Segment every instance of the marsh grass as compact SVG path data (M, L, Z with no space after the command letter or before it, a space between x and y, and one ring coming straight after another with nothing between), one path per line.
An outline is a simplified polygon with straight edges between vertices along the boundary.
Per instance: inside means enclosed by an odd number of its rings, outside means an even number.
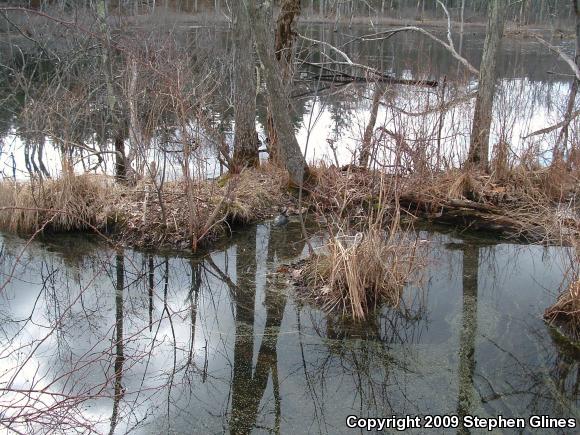
M0 182L0 230L23 234L31 234L43 227L50 231L59 232L85 230L93 227L100 228L106 225L110 195L116 190L113 183L108 182L106 178L90 175L64 175L60 178L52 180L36 180L24 183L9 181Z
M405 286L408 282L417 262L417 240L409 233L394 232L390 236L378 226L373 226L366 231L355 236L339 236L330 238L324 247L324 252L315 254L307 259L301 272L301 278L304 284L328 312L339 311L357 320L365 319L370 312L375 310L385 303L391 307L399 307Z
M324 234L325 242L304 261L296 281L306 294L326 311L343 314L357 321L362 321L385 304L394 308L400 307L405 286L413 277L419 260L417 236L410 227L402 229L398 200L404 180L399 174L387 174L376 171L363 170L354 166L343 169L322 166L316 169L318 184L309 199L319 221L323 223L321 230Z
M286 192L287 175L275 168L268 167L258 170L245 170L236 175L230 175L218 180L201 180L193 184L193 195L188 197L184 181L166 182L158 195L151 183L140 180L134 185L124 185L113 182L109 177L92 175L64 175L58 179L27 182L0 181L0 230L20 234L31 234L41 229L48 231L61 232L106 229L119 239L136 247L147 248L163 247L184 248L195 246L203 241L211 241L224 234L234 224L246 224L270 217L281 204L288 200ZM194 217L192 225L189 219L190 215Z

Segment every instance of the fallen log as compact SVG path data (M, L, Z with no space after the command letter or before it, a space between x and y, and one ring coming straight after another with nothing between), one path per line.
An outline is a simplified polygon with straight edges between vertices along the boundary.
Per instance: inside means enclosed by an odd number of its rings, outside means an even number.
M443 199L410 194L402 196L399 204L416 216L433 222L456 226L468 229L493 232L505 238L521 240L531 243L549 242L551 238L546 228L508 215L509 211L493 205L468 200L458 199L441 200Z

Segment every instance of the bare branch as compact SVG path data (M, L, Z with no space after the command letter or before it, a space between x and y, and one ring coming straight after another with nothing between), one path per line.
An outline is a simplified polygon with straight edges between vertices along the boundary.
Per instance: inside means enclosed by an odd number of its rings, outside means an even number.
M565 61L572 70L577 80L580 80L580 70L576 64L573 58L572 58L565 53L559 48L551 44L536 34L532 36L541 44L557 54L561 59Z
M570 116L558 123L554 125L535 131L525 136L522 136L522 139L527 139L534 136L546 134L556 130L569 124L572 120L580 115L580 110L576 110L578 111L573 112Z

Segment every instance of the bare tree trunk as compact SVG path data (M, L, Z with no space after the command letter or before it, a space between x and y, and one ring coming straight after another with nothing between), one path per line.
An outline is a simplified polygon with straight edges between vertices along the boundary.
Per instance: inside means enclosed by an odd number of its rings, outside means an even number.
M112 52L110 30L107 21L107 5L105 0L99 0L96 6L96 10L100 21L99 25L105 40L105 45L102 49L102 62L105 73L106 80L107 98L108 107L115 133L113 138L115 154L115 177L118 182L123 182L127 180L127 173L126 158L124 146L125 129L124 124L117 112L119 102L115 90L112 67L111 50Z
M136 171L139 176L143 175L143 170L145 163L146 150L144 144L142 130L138 114L138 100L137 93L138 71L136 58L132 56L130 59L130 65L129 82L127 96L127 101L129 112L129 137L130 151L126 158L126 165L131 165L134 160L136 161Z
M489 162L489 141L496 80L496 63L504 28L508 0L491 0L489 3L488 22L484 47L479 75L479 88L476 100L468 162L487 170Z
M363 136L363 140L361 152L359 160L359 165L366 168L369 164L370 155L371 155L372 140L376 123L380 101L385 89L385 85L379 82L375 84L370 116Z
M121 130L119 130L116 135L114 139L115 157L115 177L118 182L123 182L127 180L127 171L125 155L124 136Z
M281 62L284 61L283 67L284 65L283 71L286 75L292 72L293 47L296 35L295 27L296 23L296 18L301 14L301 9L300 0L283 0L278 18L277 19L277 26L275 43L276 55L277 60ZM288 79L287 75L284 79Z
M264 77L268 93L268 99L274 124L276 128L278 139L279 160L289 172L290 178L293 183L300 187L308 173L308 167L295 136L289 112L289 101L286 89L282 81L283 74L277 61L272 43L268 36L270 32L267 24L271 19L272 7L269 0L248 0L248 10L253 28L257 51L264 68Z
M238 172L244 167L256 167L259 163L257 135L255 126L256 120L256 81L253 52L253 42L248 13L242 1L233 2L233 38L234 88L234 114L235 122L233 167L229 169L233 172Z
M463 43L464 31L464 20L465 4L465 0L461 0L460 19L460 33L459 50L459 54L462 54Z
M555 165L562 163L565 157L568 140L570 122L572 121L574 108L579 87L579 82L577 78L575 78L571 88L567 103L566 112L564 119L564 123L560 132L558 138L554 147L552 164ZM571 0L575 15L575 21L576 41L574 62L578 66L580 66L580 2L577 0Z
M293 48L296 34L295 30L296 18L301 12L300 0L283 0L276 24L276 33L275 44L276 58L280 64L283 75L282 80L283 85L286 87L293 74L292 66L293 52ZM278 137L272 114L272 109L269 105L267 116L267 130L269 143L268 145L269 157L272 162L279 163L278 141Z

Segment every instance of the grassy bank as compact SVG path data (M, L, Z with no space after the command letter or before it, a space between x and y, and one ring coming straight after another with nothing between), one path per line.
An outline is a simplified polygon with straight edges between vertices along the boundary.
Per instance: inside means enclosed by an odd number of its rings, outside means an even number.
M89 175L69 175L56 179L21 183L9 181L0 182L0 230L28 236L40 231L54 233L85 231L99 231L126 245L143 249L155 248L193 250L226 234L231 225L251 223L271 217L283 206L292 202L284 188L287 177L273 168L259 170L247 170L238 175L227 176L214 181L199 181L187 183L182 181L159 183L142 181L130 186L116 183L108 177Z
M285 207L297 210L297 194L288 187L288 176L282 171L268 165L262 168L207 181L138 182L134 185L118 184L108 177L92 175L70 175L55 179L27 182L4 181L0 183L0 230L20 234L32 234L38 231L57 232L98 230L111 234L130 245L141 248L166 247L189 249L227 232L228 225L252 223L272 217ZM342 168L321 166L311 169L317 181L313 187L306 188L302 206L309 210L309 214L328 222L339 223L348 234L368 228L369 219L384 227L394 218L393 206L401 207L396 213L405 221L420 219L467 229L491 232L502 238L534 243L570 244L578 237L580 225L574 199L577 188L575 173L551 168L513 170L499 177L473 171L454 170L422 176L400 177L349 166ZM382 222L376 222L380 211Z

